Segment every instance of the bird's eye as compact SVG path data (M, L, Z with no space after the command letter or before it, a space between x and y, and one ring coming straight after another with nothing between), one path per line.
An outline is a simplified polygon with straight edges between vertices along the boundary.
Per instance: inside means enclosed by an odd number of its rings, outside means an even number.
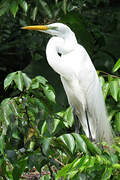
M61 56L62 54L58 52L58 55Z

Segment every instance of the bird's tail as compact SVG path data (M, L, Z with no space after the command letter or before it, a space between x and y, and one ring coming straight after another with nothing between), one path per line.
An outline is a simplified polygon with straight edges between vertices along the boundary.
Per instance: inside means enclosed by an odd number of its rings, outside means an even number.
M94 139L97 142L101 142L105 141L108 145L109 146L111 146L113 142L113 140L112 129L109 121L108 121L105 104L104 99L102 92L102 90L99 83L99 86L95 86L93 87L98 87L93 89L95 90L88 93L90 94L87 96L87 111L86 109L87 114L87 118L86 118L84 114L81 121L86 123L82 124L84 130L87 136L90 138L90 132L93 140ZM87 119L88 117L88 122L87 124ZM89 127L88 129L88 124L89 122ZM80 117L79 119L81 119Z

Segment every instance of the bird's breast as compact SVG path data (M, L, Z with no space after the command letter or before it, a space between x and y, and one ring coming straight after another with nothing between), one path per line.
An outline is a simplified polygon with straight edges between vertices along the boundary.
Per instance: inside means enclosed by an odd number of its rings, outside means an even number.
M65 77L61 77L61 80L65 91L70 105L76 108L76 109L80 109L80 108L84 109L86 104L85 93L85 92L82 86L81 87L78 80L74 78L69 80L64 78Z

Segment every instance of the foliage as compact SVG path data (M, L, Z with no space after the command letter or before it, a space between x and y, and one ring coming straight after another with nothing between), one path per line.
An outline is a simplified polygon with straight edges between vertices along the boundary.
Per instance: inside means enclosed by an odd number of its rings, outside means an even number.
M30 171L34 166L41 174L42 168L46 167L50 172L50 177L57 180L61 177L72 179L79 179L80 176L86 179L90 178L95 179L99 176L99 179L110 179L112 176L119 180L120 160L120 155L119 157L120 150L119 139L116 138L117 145L113 144L113 148L116 152L111 155L107 149L107 144L102 144L107 150L102 150L95 144L90 142L90 141L86 136L73 133L68 133L69 129L73 127L73 117L71 108L61 112L58 111L59 108L55 101L55 96L53 88L49 85L47 80L44 77L40 76L31 79L24 73L18 71L9 74L4 81L4 87L6 91L10 88L14 88L14 93L12 97L4 99L1 104L0 114L1 124L0 133L1 131L0 142L0 146L1 158L0 162L1 166L0 172L1 177L5 177L11 179L19 179L27 167ZM116 88L115 82L119 83L119 78L110 77L110 74L106 83L104 78L100 77L102 84L105 99L109 95L113 101L119 104L118 91L116 92L117 86ZM110 114L109 119L114 119L113 124L116 134L120 133L119 124L119 109L113 109L111 104Z
M42 179L91 179L120 179L120 116L120 80L119 76L120 60L116 61L120 57L119 50L119 39L120 35L119 30L119 9L113 8L108 0L57 0L53 1L49 0L1 0L0 5L0 26L1 32L0 41L1 45L0 50L0 68L1 78L0 87L1 91L0 97L1 101L0 110L0 179L5 179L16 180L21 179L23 172L29 172L34 166L42 175L42 171L48 171L48 174L39 178ZM90 54L91 58L98 70L104 96L107 106L109 120L113 128L115 138L115 142L112 147L115 151L113 154L109 153L107 145L104 141L102 145L91 143L85 135L79 135L74 133L74 127L72 111L70 107L66 106L66 102L62 100L63 94L59 99L59 104L56 100L54 88L48 82L43 76L44 76L50 79L49 70L44 64L39 64L39 69L38 74L44 74L41 76L36 76L36 67L29 67L30 74L33 78L28 77L27 73L21 71L32 62L45 62L45 47L49 36L35 32L25 32L19 28L26 25L51 23L56 21L63 22L69 25L76 34L78 42L83 45ZM53 85L61 90L56 82L56 77L54 73L52 79ZM105 148L103 150L101 146Z

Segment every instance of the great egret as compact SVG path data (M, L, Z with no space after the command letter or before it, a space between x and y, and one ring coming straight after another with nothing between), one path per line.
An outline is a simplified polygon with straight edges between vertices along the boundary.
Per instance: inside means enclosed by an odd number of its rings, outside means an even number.
M21 29L35 30L47 33L54 36L49 41L47 45L46 52L47 60L50 66L60 75L61 79L63 85L70 105L72 106L75 119L75 127L77 134L79 131L79 120L82 125L84 131L87 136L91 139L97 142L106 141L110 146L113 138L110 125L107 118L105 105L101 87L98 76L95 69L93 64L87 52L82 46L78 44L74 33L67 25L60 23L54 23L49 25L45 25L27 26Z

